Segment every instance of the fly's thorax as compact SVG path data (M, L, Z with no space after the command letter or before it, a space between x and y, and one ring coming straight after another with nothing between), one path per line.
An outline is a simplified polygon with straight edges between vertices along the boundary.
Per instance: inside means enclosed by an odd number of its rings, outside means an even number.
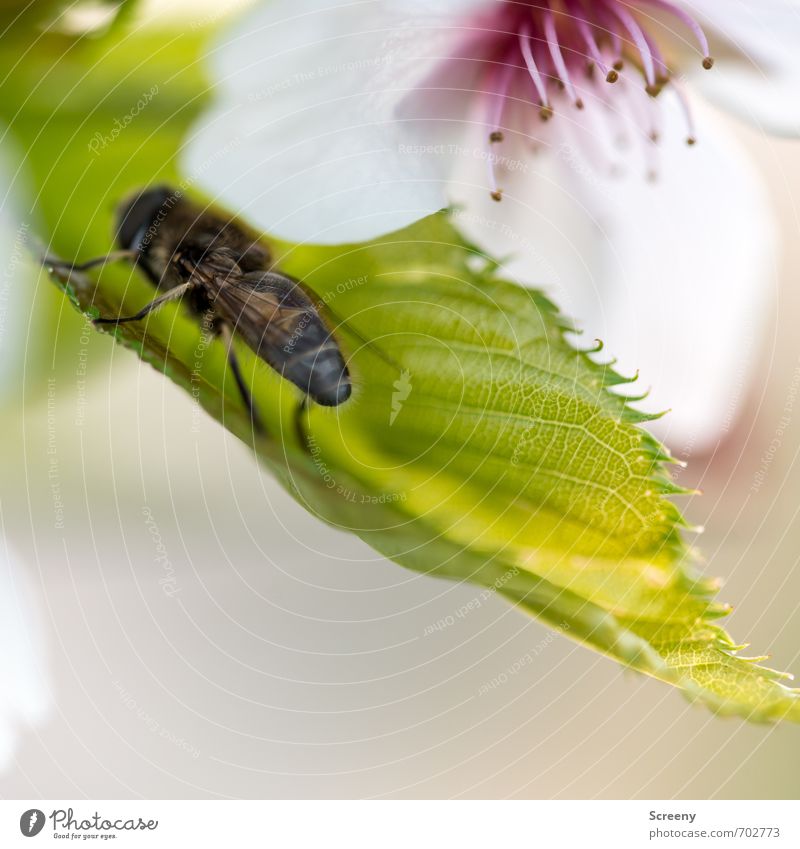
M204 205L196 203L183 196L182 191L164 185L136 192L123 202L117 212L117 242L122 249L137 251L139 264L157 286L167 289L185 281L186 265L179 267L181 257L187 257L198 266L208 255L232 257L237 267L246 272L266 269L270 260L270 251L255 232L231 216Z

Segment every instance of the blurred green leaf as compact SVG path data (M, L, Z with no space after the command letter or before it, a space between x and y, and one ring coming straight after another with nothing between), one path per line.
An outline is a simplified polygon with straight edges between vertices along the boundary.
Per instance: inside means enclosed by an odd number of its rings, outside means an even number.
M65 253L100 254L108 245L112 209L121 195L152 180L178 180L177 158L184 135L205 101L206 86L198 58L205 35L200 29L183 33L146 31L103 39L74 37L55 33L38 33L26 41L4 38L0 44L0 142L20 166L10 191L21 200L26 225L45 236L51 249ZM81 357L88 356L80 343L82 323L48 285L36 289L36 332L28 339L26 372L33 391L45 384L40 367L73 374ZM107 362L109 345L93 345L88 355L93 365ZM16 319L27 324L27 315Z
M718 711L760 721L786 717L800 721L800 696L781 682L784 677L737 655L737 648L717 621L728 609L714 601L715 583L698 577L680 531L682 516L667 497L680 492L667 474L665 450L638 425L647 418L609 388L627 381L566 340L568 325L545 296L497 279L495 265L463 241L443 213L370 244L332 247L273 245L280 268L303 279L321 300L351 361L356 390L353 399L335 410L312 406L304 418L309 451L295 428L299 393L240 345L240 355L271 437L255 440L227 367L223 345L213 341L207 349L198 323L179 305L170 305L141 325L126 325L115 331L118 339L193 394L208 412L250 445L302 504L322 519L357 534L381 553L414 570L486 586L575 639L629 666L674 685ZM152 299L152 288L143 280L103 275L99 287L83 277L73 278L70 293L77 308L92 315L128 313Z

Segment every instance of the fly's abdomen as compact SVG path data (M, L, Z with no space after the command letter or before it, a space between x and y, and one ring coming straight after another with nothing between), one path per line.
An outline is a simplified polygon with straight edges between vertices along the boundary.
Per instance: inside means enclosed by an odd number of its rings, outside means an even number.
M352 386L349 373L342 351L315 306L296 280L274 271L228 277L220 282L216 293L215 306L257 354L286 379L294 384L320 405L337 406L350 398Z
M351 383L349 373L341 351L318 315L305 311L299 318L287 344L282 347L277 362L272 362L275 368L318 403L327 406L338 406L351 396Z

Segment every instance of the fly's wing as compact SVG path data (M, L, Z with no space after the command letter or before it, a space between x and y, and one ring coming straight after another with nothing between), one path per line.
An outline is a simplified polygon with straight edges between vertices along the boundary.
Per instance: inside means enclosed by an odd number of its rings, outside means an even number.
M275 272L252 272L245 274L231 274L217 279L214 304L216 312L228 321L253 350L273 368L320 404L334 407L350 398L351 388L348 370L340 349L312 302L295 280Z

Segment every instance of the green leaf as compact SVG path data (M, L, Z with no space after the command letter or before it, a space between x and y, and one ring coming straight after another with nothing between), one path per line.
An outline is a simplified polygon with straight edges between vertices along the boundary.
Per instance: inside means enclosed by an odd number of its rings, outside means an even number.
M353 531L387 556L417 571L482 585L561 631L622 663L680 687L715 709L756 719L799 718L798 695L785 687L782 676L741 657L717 621L728 609L714 602L715 583L695 576L692 555L681 538L679 512L667 497L678 492L669 479L663 448L636 426L645 418L608 390L626 379L574 349L564 337L569 325L542 295L496 280L495 265L462 241L445 216L438 216L371 245L324 248L274 245L282 268L306 280L323 298L343 347L351 356L357 389L352 400L337 410L312 409L307 417L312 453L302 450L295 430L298 393L243 348L241 354L273 438L254 443L220 343L205 344L199 326L180 306L168 306L144 326L126 325L117 338L186 389L217 419L247 442L300 501L323 520ZM52 247L70 257L86 257L107 250L113 202L132 188L157 180L181 180L175 163L182 138L203 102L206 88L196 60L204 33L127 33L124 39L77 39L52 34L37 36L35 48L8 38L0 49L0 115L23 151L35 200L34 220ZM125 270L108 267L95 282L79 274L63 287L81 312L111 314L143 305L154 296L150 284ZM74 370L83 325L78 315L70 323L57 300L39 306L51 310L60 338L51 360ZM155 84L159 90L142 111L133 107ZM89 145L98 135L112 139L97 151ZM92 347L92 368L105 346ZM118 119L125 130L111 138Z
M206 410L252 447L302 505L324 520L354 533L397 563L427 574L477 583L590 647L626 665L678 687L715 710L757 721L800 717L800 694L783 683L786 677L745 658L717 621L729 609L715 601L716 583L698 576L683 536L681 515L669 497L682 491L670 480L667 452L639 425L648 418L610 388L631 381L568 342L570 326L543 294L498 279L495 264L462 239L444 213L370 244L328 247L273 245L280 268L302 279L317 294L351 363L356 390L351 401L333 410L312 405L302 419L307 445L296 427L300 394L241 345L238 352L270 436L255 440L227 367L223 345L205 340L199 325L180 305L170 305L143 324L126 324L115 331L117 339L193 394ZM143 279L104 271L99 284L75 275L67 289L75 306L90 315L128 313L150 301L154 292Z

